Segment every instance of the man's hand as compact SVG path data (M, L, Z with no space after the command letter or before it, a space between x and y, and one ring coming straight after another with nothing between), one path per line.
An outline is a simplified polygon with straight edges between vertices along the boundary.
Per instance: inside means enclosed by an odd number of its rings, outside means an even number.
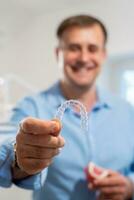
M65 142L64 141L63 136L62 138L59 134L61 127L60 122L55 120L49 121L41 120L33 118L27 118L21 123L19 132L16 138L16 148L17 162L20 168L28 174L30 175L35 174L39 172L43 169L47 167L51 164L53 157L59 154L59 148L63 147Z
M133 188L134 186L131 180L124 176L119 173L115 172L110 170L108 176L102 179L96 180L95 180L87 186L92 190L97 190L98 192L98 200L127 200L131 198L133 193Z

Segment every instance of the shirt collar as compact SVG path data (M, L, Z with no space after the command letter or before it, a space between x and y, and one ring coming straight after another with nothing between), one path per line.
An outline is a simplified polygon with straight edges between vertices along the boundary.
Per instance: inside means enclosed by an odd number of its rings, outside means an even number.
M96 86L97 92L98 100L95 105L93 109L94 110L98 110L102 108L110 109L111 108L115 105L114 104L113 98L111 94L109 94L109 92L102 88L98 86ZM63 95L60 87L60 81L57 81L50 89L53 95L56 95L56 98L53 98L53 105L58 108L63 102L67 100Z
M93 110L96 109L94 110L98 109L103 108L109 109L113 107L114 105L114 101L112 96L108 91L104 89L99 86L96 86L97 96L98 96L98 100L95 105L93 109Z

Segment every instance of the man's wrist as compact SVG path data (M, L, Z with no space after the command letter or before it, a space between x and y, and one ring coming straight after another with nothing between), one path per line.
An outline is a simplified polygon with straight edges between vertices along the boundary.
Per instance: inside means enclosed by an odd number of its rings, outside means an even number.
M22 179L27 177L30 176L30 175L26 173L26 172L22 170L18 164L17 160L16 147L16 143L14 143L13 148L14 153L14 157L11 168L12 168L12 174L13 180Z

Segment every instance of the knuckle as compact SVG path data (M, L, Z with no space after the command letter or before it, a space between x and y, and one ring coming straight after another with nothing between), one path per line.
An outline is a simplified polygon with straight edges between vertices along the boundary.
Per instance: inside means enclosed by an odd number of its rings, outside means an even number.
M20 135L16 137L16 149L20 149L23 148L23 144L25 147L25 144L23 136Z
M19 143L20 142L22 137L20 131L16 136L16 142Z
M16 137L16 143L19 143L20 134L17 134Z

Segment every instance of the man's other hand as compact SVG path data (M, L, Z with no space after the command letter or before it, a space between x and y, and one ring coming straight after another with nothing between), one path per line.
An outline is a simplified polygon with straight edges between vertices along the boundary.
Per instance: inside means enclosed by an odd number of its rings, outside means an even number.
M88 184L89 189L98 191L98 200L127 200L132 198L133 193L133 189L134 185L131 180L117 172L116 172L109 170L109 175L106 177L102 179L95 180L91 183Z

